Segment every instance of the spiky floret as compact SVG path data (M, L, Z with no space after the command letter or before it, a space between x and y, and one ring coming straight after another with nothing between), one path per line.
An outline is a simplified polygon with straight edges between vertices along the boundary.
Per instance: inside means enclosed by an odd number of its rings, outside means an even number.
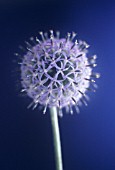
M23 88L22 91L25 91L29 97L33 99L32 106L33 104L33 109L37 107L38 103L45 106L44 113L46 112L46 108L54 106L60 110L64 107L68 108L68 105L72 114L72 105L76 106L77 112L78 110L77 106L80 100L86 105L85 99L84 101L86 91L89 90L90 83L94 83L93 77L98 78L99 74L92 73L92 67L96 66L95 62L96 56L94 55L93 57L87 58L87 52L88 44L83 41L73 41L76 35L75 33L70 34L69 32L65 38L59 38L59 32L57 32L55 37L52 29L50 32L50 38L47 33L44 34L40 31L41 39L40 41L36 36L35 40L31 38L31 42L32 41L36 43L32 47L30 43L26 42L27 46L27 51L22 60L21 65L21 83Z

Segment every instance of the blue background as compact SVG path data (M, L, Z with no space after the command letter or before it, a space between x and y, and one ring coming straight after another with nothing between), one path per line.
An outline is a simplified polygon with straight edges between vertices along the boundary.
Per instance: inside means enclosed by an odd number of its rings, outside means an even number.
M115 74L115 1L88 0L78 1L68 0L64 1L46 0L42 1L28 0L13 1L1 0L0 3L0 81L0 170L55 170L55 165L53 147L52 135L49 112L45 115L38 109L33 111L26 108L31 100L24 96L20 95L20 79L17 66L17 58L12 54L19 51L18 46L20 44L24 45L24 41L29 39L29 37L38 35L38 32L42 30L47 31L51 29L60 30L62 36L65 36L66 32L74 31L78 33L78 38L86 41L91 45L89 55L97 54L98 58L97 62L99 66L95 69L102 74L101 78L97 82L99 87L96 94L92 93L89 94L91 99L89 103L88 107L83 106L79 115L75 113L73 116L64 114L63 118L59 119L61 135L64 166L64 170L115 170Z

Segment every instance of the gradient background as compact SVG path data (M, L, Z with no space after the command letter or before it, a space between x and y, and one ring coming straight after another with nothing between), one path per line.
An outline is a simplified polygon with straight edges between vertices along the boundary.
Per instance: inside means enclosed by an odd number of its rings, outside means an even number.
M115 170L115 1L83 0L75 1L65 0L46 0L42 1L28 0L19 1L11 0L2 0L0 3L0 69L1 67L0 76L0 170L54 170L55 166L53 148L52 133L51 129L49 111L45 116L37 109L33 111L26 108L31 101L29 98L20 96L20 88L19 75L17 71L17 64L11 61L17 60L13 53L19 51L18 47L20 44L24 45L24 41L28 39L32 35L36 36L40 30L47 31L50 29L60 30L62 36L65 36L66 32L74 31L78 33L78 39L86 40L91 45L89 55L97 54L98 58L97 62L98 64L97 71L101 73L101 78L96 82L99 86L96 94L90 93L91 100L88 107L82 107L79 115L75 114L72 116L64 114L63 118L59 120L60 125L64 166L64 170Z

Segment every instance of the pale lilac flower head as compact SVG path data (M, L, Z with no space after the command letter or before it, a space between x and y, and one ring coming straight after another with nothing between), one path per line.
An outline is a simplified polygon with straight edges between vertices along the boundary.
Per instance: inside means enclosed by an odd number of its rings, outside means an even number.
M44 113L46 112L46 108L54 106L60 110L65 107L67 109L69 108L72 114L72 106L75 106L78 112L78 105L81 100L85 104L87 98L85 94L87 90L91 90L90 84L95 82L92 77L98 78L99 74L92 73L92 68L96 66L95 61L96 57L95 55L91 57L87 58L87 52L88 44L83 41L76 41L78 40L73 41L76 35L75 33L70 34L69 32L65 38L59 38L59 32L56 32L55 37L51 29L49 37L47 33L44 34L40 31L41 39L40 41L36 36L36 39L31 39L35 44L31 47L30 43L26 42L27 46L27 51L22 60L21 67L21 83L23 88L22 91L25 91L28 96L33 100L32 104L35 109L39 103L44 106Z

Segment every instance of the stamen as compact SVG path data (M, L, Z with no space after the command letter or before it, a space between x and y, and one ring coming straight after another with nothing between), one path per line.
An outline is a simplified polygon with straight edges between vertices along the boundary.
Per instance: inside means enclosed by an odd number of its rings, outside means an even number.
M90 79L85 78L85 80L89 81L94 83L95 81L96 80Z
M31 52L33 55L34 53L31 49L27 47L27 50Z
M87 102L81 98L82 99L80 99L82 103L86 106L88 106Z
M81 96L85 96L85 93L84 93L79 90L77 91L81 94L83 95Z
M56 38L59 39L60 37L60 32L58 31L56 31Z
M21 92L24 92L28 89L22 89Z
M61 117L63 117L63 114L62 109L59 109L58 115Z
M48 33L46 32L45 31L44 35L47 41L48 37Z
M38 103L36 103L32 109L33 110L37 107Z
M85 48L89 48L90 45L85 42L84 41Z
M26 47L32 48L32 46L29 42L25 41L25 44L28 46Z
M53 30L50 30L50 33L52 37L54 37Z
M30 37L30 41L33 42L34 45L36 45L36 41L35 41L34 37Z
M70 39L71 34L69 33L67 33L66 42L67 43Z
M93 60L91 59L96 60L97 58L97 56L95 55L93 56L88 58L89 60Z
M98 65L96 64L88 64L90 65L86 65L86 67L96 67Z
M60 50L63 46L63 43L61 41L60 44L59 48Z
M51 43L53 46L53 41L54 37L53 30L50 30L50 34L52 35L50 35Z
M72 82L76 85L78 85L78 83L74 82Z
M53 47L53 41L54 37L52 35L50 36L51 44Z
M98 73L92 73L91 77L100 78L100 74Z
M58 104L60 109L61 108L61 104L59 99Z
M71 104L69 106L70 114L72 115L73 114L73 110Z
M74 106L77 113L78 115L80 112L79 107L76 105Z
M43 114L45 114L47 109L47 103L45 107L44 106Z
M45 39L43 32L39 32L39 34L40 34L43 41L44 43Z
M24 64L22 62L18 62L19 66L20 65Z
M41 42L36 36L36 40L40 45L41 43Z
M22 57L20 54L16 53L14 53L15 56Z
M96 92L96 90L91 88L86 88L86 90L94 92Z
M77 34L74 32L72 32L71 42L74 38L75 38Z
M20 45L19 48L24 52L26 52L26 49Z
M74 101L75 104L76 102L76 101L72 96L72 100Z
M77 39L71 47L72 50L75 46L76 45L78 44Z
M34 101L30 103L27 108L28 110L31 106L32 108L32 106L34 103Z
M77 58L78 58L82 56L82 54L81 54L76 57Z

